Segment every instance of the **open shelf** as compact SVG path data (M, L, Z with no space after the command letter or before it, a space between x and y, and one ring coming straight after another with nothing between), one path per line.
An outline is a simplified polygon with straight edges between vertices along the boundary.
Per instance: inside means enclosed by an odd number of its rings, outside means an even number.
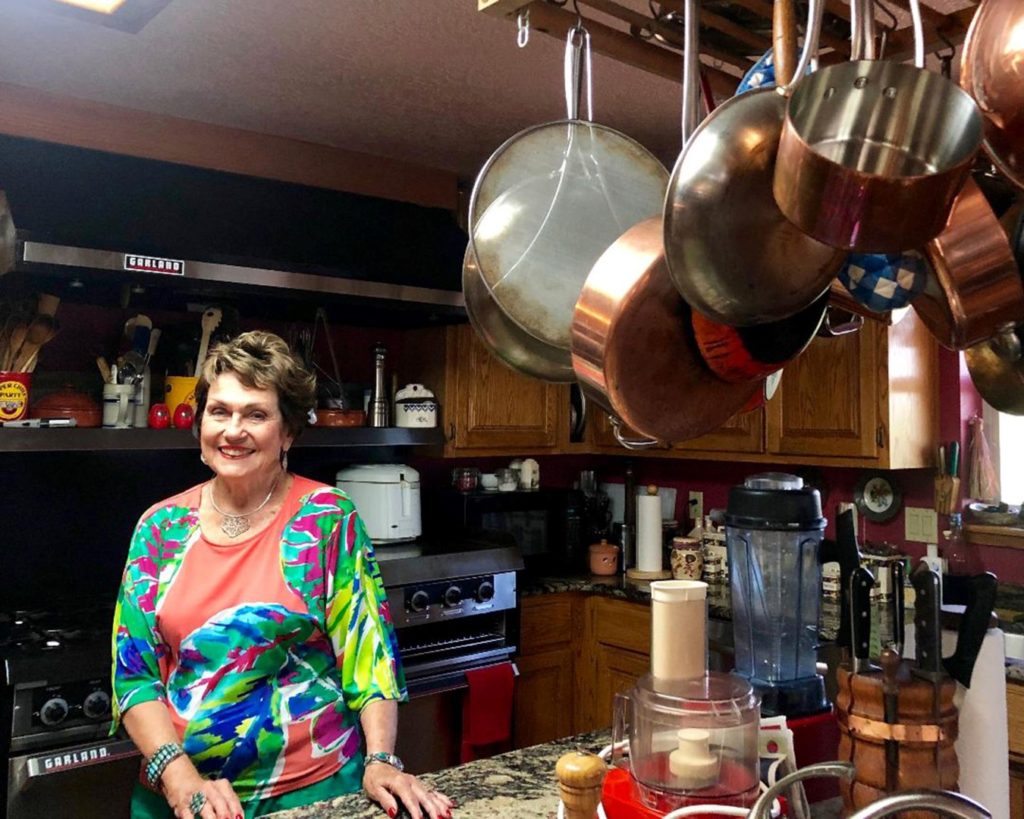
M0 452L51 452L198 449L198 443L189 430L122 429L118 430L73 428L69 429L12 429L0 429ZM305 430L295 443L298 448L424 446L444 443L440 428L423 429L351 427L345 428L324 428L312 427Z

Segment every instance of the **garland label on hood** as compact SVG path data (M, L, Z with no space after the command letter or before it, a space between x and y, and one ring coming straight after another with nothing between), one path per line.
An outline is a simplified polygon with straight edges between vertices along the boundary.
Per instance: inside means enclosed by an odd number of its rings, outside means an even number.
M181 260L171 259L133 254L124 254L124 270L184 276L185 272L185 262Z

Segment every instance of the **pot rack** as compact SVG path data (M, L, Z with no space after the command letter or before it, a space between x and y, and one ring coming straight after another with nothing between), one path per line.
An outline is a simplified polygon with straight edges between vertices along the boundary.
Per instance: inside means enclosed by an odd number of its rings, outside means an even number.
M482 0L477 0L478 11L507 19L530 30L563 39L577 20L577 10L585 17L593 51L659 76L681 82L682 62L680 51L683 43L681 0ZM732 97L739 79L771 45L772 0L702 0L700 14L702 67L717 97ZM940 0L922 0L921 7L924 28L926 53L952 49L963 41L978 4L972 0L965 8L947 14L935 7ZM826 0L820 59L824 65L849 59L849 5L841 0ZM908 27L897 27L897 14L902 18L902 4L888 0L875 0L875 12L879 27L887 30L886 57L898 61L909 59L913 52L912 33Z

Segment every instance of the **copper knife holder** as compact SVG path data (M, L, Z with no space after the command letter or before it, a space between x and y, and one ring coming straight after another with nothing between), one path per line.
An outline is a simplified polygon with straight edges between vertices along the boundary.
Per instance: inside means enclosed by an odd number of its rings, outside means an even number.
M930 788L956 791L958 787L959 767L954 744L958 735L958 712L953 702L957 682L946 675L936 683L912 674L910 661L902 661L896 673L897 692L896 723L886 723L882 671L855 674L845 667L838 668L838 691L836 702L840 735L839 760L853 762L856 769L855 779L839 784L846 815L866 806L891 793L918 788ZM887 756L887 742L895 742L898 749L898 763L895 771L890 771ZM915 819L926 819L935 815L927 810L904 814Z

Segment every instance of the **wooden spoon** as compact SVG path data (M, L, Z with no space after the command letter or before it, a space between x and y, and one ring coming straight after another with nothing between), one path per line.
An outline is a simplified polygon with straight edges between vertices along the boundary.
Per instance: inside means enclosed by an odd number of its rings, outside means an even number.
M222 316L222 311L218 308L208 308L203 314L201 323L202 331L201 340L196 362L195 373L198 374L207 355L210 338L213 332L220 323Z
M4 355L1 369L9 372L13 367L18 353L25 340L29 326L25 324L18 324L12 329L7 348Z
M40 314L34 317L31 323L28 327L24 342L21 346L13 365L14 371L28 371L29 363L34 363L40 348L54 337L58 330L57 320L52 316Z

